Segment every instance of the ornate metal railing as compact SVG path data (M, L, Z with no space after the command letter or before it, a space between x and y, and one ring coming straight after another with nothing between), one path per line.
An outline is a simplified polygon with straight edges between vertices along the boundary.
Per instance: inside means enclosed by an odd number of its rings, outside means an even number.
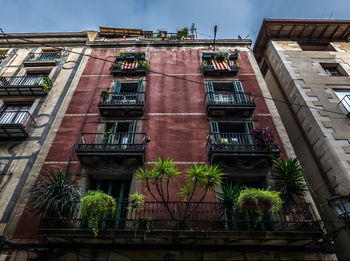
M145 151L146 145L146 133L121 132L113 133L107 132L105 133L82 133L77 142L76 147L76 151L91 152L141 152Z
M54 52L44 52L40 53L29 53L25 59L24 61L55 61L59 59L60 59L61 55L60 53Z
M209 154L216 153L214 152L223 153L221 152L228 153L256 153L271 154L280 153L279 149L277 145L259 145L254 143L251 134L243 133L210 133L208 137L207 148Z
M213 92L207 92L205 97L205 101L207 105L220 105L239 106L255 106L254 98L251 95L251 93L239 92L217 91Z
M101 93L101 99L99 103L99 106L104 105L102 106L113 105L131 105L129 106L136 105L144 105L145 103L146 97L145 92L104 92L106 93Z
M0 76L0 95L44 95L48 93L52 86L51 82L47 76L24 76L4 77Z
M320 232L321 230L319 221L316 217L312 205L308 203L284 205L280 211L272 213L268 211L263 211L262 216L251 210L237 211L228 210L223 214L219 214L219 202L169 202L166 204L159 202L145 202L144 207L140 210L132 210L132 203L124 201L117 203L117 209L114 218L105 219L100 222L100 230L108 229L125 230L187 230L191 231L195 230L208 231L250 231L303 232L307 231L312 232ZM88 229L87 221L81 218L73 218L71 219L44 219L40 225L40 229Z

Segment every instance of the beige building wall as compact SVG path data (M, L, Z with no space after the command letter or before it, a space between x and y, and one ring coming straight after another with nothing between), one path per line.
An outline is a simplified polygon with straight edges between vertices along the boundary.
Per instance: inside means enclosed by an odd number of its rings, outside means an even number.
M28 191L33 185L45 160L50 144L54 138L64 113L87 60L83 54L90 54L90 49L84 46L87 37L78 32L75 39L75 43L70 44L69 41L73 39L74 35L68 36L60 39L43 37L37 39L41 43L33 44L28 44L29 46L24 48L18 44L13 44L12 48L8 49L7 56L0 65L0 77L22 76L26 75L27 70L23 65L24 60L30 52L35 53L41 53L42 49L42 44L54 44L63 49L61 56L56 66L52 67L49 76L53 84L49 94L41 97L37 96L0 96L0 111L5 103L12 103L31 102L30 112L35 122L28 130L29 137L23 140L10 140L0 141L0 236L5 236L11 238L19 218L28 200ZM0 39L0 48L5 48L7 44ZM61 41L67 41L63 46ZM79 38L81 43L77 44Z
M328 76L320 63L338 63L345 74L350 75L350 45L346 43L330 43L336 51L302 51L298 43L294 41L274 41L270 40L265 51L266 58L273 70L269 70L264 78L274 99L285 100L274 77L273 72L290 102L297 105L292 106L297 118L301 125L319 161L336 193L344 195L350 194L350 118L346 116L346 111L333 90L350 90L350 78L346 76ZM325 221L331 221L335 227L340 227L342 223L327 205L327 200L332 196L325 180L322 176L301 132L287 105L281 102L275 102L297 155L303 166L307 171L307 178L317 205ZM350 255L350 251L347 246L350 239L350 233L344 231L337 237L337 253L341 253L340 259ZM334 229L327 222L329 232Z

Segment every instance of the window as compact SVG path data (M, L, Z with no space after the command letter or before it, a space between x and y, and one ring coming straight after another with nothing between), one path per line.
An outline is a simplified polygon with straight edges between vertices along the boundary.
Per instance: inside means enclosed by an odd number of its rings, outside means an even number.
M0 124L21 124L26 119L29 114L29 109L30 111L31 104L23 104L17 105L19 104L6 104L1 111L0 118Z
M269 68L265 60L262 65L260 70L261 70L262 75L264 78L267 72L268 72Z
M206 84L206 91L207 91L210 102L215 103L223 103L223 104L227 103L236 104L247 103L248 99L245 94L244 91L242 83L240 81L228 82L215 82L207 81Z
M334 90L334 91L336 95L340 101L339 103L341 103L350 115L350 90Z
M143 88L143 79L138 82L126 82L122 83L116 80L114 83L112 91L113 93L111 96L111 103L114 104L134 104L138 103L142 100L143 96L142 94Z
M214 140L215 143L225 143L239 145L251 145L253 144L250 132L254 128L254 124L250 121L244 122L223 122L211 121L210 126L212 134L211 136Z
M136 121L133 121L129 122L115 122L111 124L107 125L107 131L105 135L104 140L106 144L123 144L123 146L120 146L120 149L125 149L129 148L127 144L133 144L135 140Z
M303 51L336 51L332 45L328 42L303 42L299 41L298 43L300 47Z
M320 63L320 64L328 76L332 77L339 76L347 76L347 74L340 64L336 63Z

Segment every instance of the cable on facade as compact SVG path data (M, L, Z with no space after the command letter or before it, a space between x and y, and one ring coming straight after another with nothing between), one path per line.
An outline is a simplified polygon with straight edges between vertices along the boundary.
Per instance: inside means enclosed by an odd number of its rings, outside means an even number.
M112 64L115 62L102 58L93 56L89 54L82 54L78 52L71 50L67 50L63 48L52 46L38 41L34 41L21 37L15 36L8 34L7 34L2 31L2 35L5 37L9 38L22 40L28 42L28 43L39 44L46 47L53 48L60 51L63 51L80 55L86 56L90 58L102 61L112 63ZM346 114L336 111L329 110L301 104L291 103L291 102L273 98L271 97L261 96L263 95L250 94L250 96L257 98L261 98L271 100L278 102L300 107L306 108L312 110L322 111L336 114L344 116L346 116ZM203 85L203 82L194 81L194 80L187 79L183 77L172 75L151 70L148 70L149 72L157 74L182 80L189 82L198 84Z

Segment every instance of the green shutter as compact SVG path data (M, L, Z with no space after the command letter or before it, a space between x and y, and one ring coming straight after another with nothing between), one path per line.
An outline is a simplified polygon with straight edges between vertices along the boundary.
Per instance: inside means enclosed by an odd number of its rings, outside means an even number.
M234 81L233 84L233 89L235 93L234 97L235 97L236 102L241 103L246 103L246 98L244 92L243 86L241 82L242 81Z
M136 102L137 104L141 102L142 100L142 96L141 92L143 91L143 79L141 79L138 84L137 93L138 91Z
M119 93L121 90L121 83L117 80L115 80L113 88L113 93L111 99L111 103L113 104L117 104L118 102L118 97L119 99L121 98L119 94L115 94L115 93Z
M128 135L128 142L126 143L131 144L135 143L134 142L136 129L136 122L137 124L136 120L134 121L133 121L129 124Z
M247 122L246 121L244 125L245 127L245 131L248 135L249 133L249 135L246 136L245 142L250 145L253 145L253 143L251 135L250 135L251 130L255 129L254 128L254 123L251 121Z
M214 121L210 121L210 127L212 135L213 138L215 142L219 142L221 138L218 122Z
M209 81L206 81L206 89L208 97L208 99L209 103L213 103L215 101L214 96L214 91L213 82Z
M118 137L116 133L117 133L117 130L118 122L115 122L112 126L107 132L106 134L107 136L107 144L117 144L118 142L119 137Z
M117 202L116 216L115 227L116 229L120 227L119 226L121 215L122 209L123 207L121 202L122 202L124 198L125 182L126 181L121 181L120 184L119 196L117 200L118 204Z

